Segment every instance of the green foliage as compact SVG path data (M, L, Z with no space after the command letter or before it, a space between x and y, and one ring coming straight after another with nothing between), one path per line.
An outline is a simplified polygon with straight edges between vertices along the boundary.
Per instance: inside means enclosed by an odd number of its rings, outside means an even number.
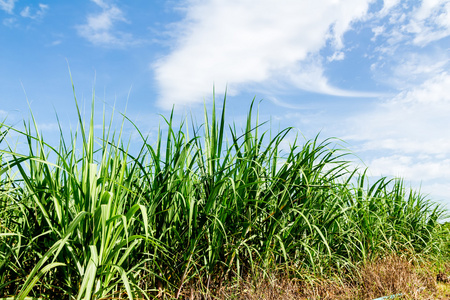
M186 122L174 129L173 113L165 121L168 129L161 131L153 144L125 115L122 122L130 122L143 141L137 155L132 155L122 141L122 128L117 134L104 116L102 137L94 138L94 100L88 125L83 119L75 98L79 125L68 141L60 129L60 143L58 147L47 144L41 135L34 119L20 130L2 123L0 127L0 289L0 296L18 295L18 299L45 294L54 297L73 299L98 299L121 295L150 298L163 288L177 298L188 283L204 283L207 289L210 282L251 274L260 268L284 267L296 270L299 276L304 272L322 274L350 271L356 264L390 253L428 257L441 256L446 238L438 222L446 211L417 192L406 190L403 180L383 178L369 185L366 174L352 170L347 150L338 148L336 139L320 141L318 136L301 144L295 138L285 155L281 148L291 128L286 128L271 138L253 118L253 103L249 110L246 127L242 133L225 123L225 99L220 116L213 105L211 117L205 110L204 125L193 124L190 132ZM27 150L20 154L4 140L10 132L24 139Z

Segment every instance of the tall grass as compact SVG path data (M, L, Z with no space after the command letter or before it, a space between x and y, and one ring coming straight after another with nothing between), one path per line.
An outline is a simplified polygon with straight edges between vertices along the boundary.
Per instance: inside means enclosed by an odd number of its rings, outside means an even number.
M242 131L225 124L226 99L220 114L213 103L211 116L205 111L203 125L183 122L176 128L172 113L165 121L166 129L160 130L156 141L151 141L124 115L122 124L129 122L143 141L137 153L130 154L129 144L123 142L123 127L118 131L112 130L112 119L103 114L103 131L100 137L94 137L94 100L92 104L90 120L84 121L75 97L79 126L68 138L60 128L60 145L49 145L41 135L33 117L20 129L2 123L0 127L0 294L24 299L28 296L64 297L68 299L100 299L109 297L150 298L163 293L179 298L190 284L200 284L207 290L217 283L271 269L283 268L294 276L352 271L356 264L391 253L421 257L434 257L441 254L443 238L440 234L438 222L446 211L419 193L407 189L402 180L383 178L370 185L365 172L360 173L352 168L348 151L339 148L337 140L316 138L301 143L296 139L285 154L281 148L291 128L285 129L273 136L263 132L251 105L248 113L246 126ZM20 152L6 141L10 133L20 136L27 149Z

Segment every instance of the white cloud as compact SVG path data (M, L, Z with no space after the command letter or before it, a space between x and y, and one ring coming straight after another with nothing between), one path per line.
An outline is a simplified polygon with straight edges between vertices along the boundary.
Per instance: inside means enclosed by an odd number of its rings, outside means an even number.
M18 0L0 0L0 9L5 11L6 12L10 14L12 13L15 5L15 2Z
M134 43L132 35L127 33L122 32L115 29L115 24L119 22L130 23L124 16L123 12L116 6L100 0L91 0L99 6L103 10L98 14L94 14L88 15L86 23L77 27L78 34L86 39L93 44L105 46L124 46Z
M201 103L206 95L209 95L214 83L217 91L224 91L227 85L230 93L236 93L245 85L280 82L303 88L307 87L312 91L337 95L352 95L356 93L342 91L331 86L321 70L320 64L304 65L307 60L330 42L335 50L339 51L343 46L343 34L350 29L353 22L364 17L367 11L370 0L355 0L343 2L330 0L310 1L287 0L282 2L271 0L260 0L256 6L254 1L246 0L221 1L217 0L205 1L187 1L186 18L174 27L178 31L176 43L171 53L153 65L155 72L155 78L160 90L159 104L168 109L174 104ZM314 69L314 77L301 68L308 67L308 72Z
M27 6L21 11L20 15L23 17L33 19L35 20L43 18L46 12L49 8L49 6L45 4L41 4L41 3L38 5L39 7L40 8L33 13L31 8L29 7L31 6Z

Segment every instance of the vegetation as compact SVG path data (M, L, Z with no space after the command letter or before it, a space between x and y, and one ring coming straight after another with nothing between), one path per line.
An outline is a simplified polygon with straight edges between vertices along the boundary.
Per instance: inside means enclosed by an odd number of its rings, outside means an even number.
M325 279L339 273L344 278L354 278L360 266L388 255L395 255L420 260L441 261L448 253L447 237L439 222L444 216L445 210L417 192L406 189L402 180L382 178L370 184L365 173L354 170L346 150L339 148L336 139L292 141L288 151L282 151L281 146L291 128L283 130L271 137L269 132L262 132L251 105L248 114L246 128L242 131L225 124L225 100L220 114L213 105L211 116L205 111L204 125L183 123L175 129L172 113L165 121L167 128L160 133L156 141L151 141L124 115L122 124L129 121L143 141L137 154L132 154L122 138L123 130L114 131L104 112L103 131L100 137L94 137L94 100L89 121L85 123L75 98L79 124L68 140L61 128L59 145L49 145L41 135L33 117L21 129L0 123L0 297L81 299L185 297L193 286L213 294L225 282L238 282L247 278L268 278L270 269L292 279L306 280L308 276ZM27 149L20 151L8 142L8 135L18 136Z

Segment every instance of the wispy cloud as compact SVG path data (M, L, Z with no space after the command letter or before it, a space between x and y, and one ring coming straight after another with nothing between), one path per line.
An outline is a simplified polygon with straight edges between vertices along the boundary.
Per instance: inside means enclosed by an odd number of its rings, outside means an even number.
M450 158L436 159L436 157L428 156L402 155L388 155L375 158L369 162L368 175L394 177L399 177L405 179L408 185L426 195L431 199L446 205L448 207L450 199L450 187L448 183L450 180Z
M344 52L341 51L337 51L332 54L334 55L332 55L327 58L329 62L334 61L339 61L344 59L345 57L345 56Z
M10 17L12 18L7 18L2 21L2 24L5 26L12 28L17 25L17 19L14 17Z
M384 7L377 13L373 15L375 22L380 21L390 26L375 27L375 35L382 35L386 37L389 44L395 48L396 44L404 42L407 40L409 44L416 45L422 48L432 42L440 40L450 35L450 1L446 0L423 0L419 2L410 2L394 0L384 1Z
M379 153L374 157L366 162L374 175L385 175L402 176L409 180L430 180L441 179L450 180L450 142L448 138L450 134L450 95L447 90L450 85L450 74L442 72L433 76L416 87L407 89L399 93L396 97L374 105L370 112L353 116L347 125L349 135L343 139L354 143L360 143L359 153Z
M384 7L378 12L372 14L368 23L372 28L374 47L373 55L378 56L378 60L372 64L371 69L374 79L380 83L387 85L401 92L416 88L439 77L442 73L450 70L450 55L448 45L450 34L450 0L442 0L402 1L393 0L384 2Z
M0 9L3 10L8 13L11 14L13 13L13 8L14 10L15 2L18 0L0 0Z
M404 49L400 49L389 55L384 55L375 63L371 67L375 80L401 91L414 88L421 85L426 81L450 69L450 53L444 49L445 45L437 45L428 51L424 52L405 45Z
M432 195L432 199L441 203L439 204L446 206L448 209L449 205L450 185L448 184L448 180L443 180L439 182L432 182L425 185L421 185L421 192L425 193L427 195Z
M176 25L174 31L179 32L172 52L153 65L155 72L155 78L160 90L159 104L168 109L174 104L198 103L203 101L203 97L209 94L214 83L217 91L223 91L227 85L230 93L238 93L243 85L279 82L282 75L283 84L306 88L315 92L349 96L358 94L341 90L330 85L317 63L308 63L308 59L329 43L337 52L344 47L343 36L351 27L351 23L366 16L370 1L354 0L343 2L327 0L313 2L292 0L284 1L262 0L256 5L252 0L220 1L188 1L185 19ZM338 53L333 59L339 59L343 56ZM307 72L302 68L307 66ZM313 69L314 74L309 73Z
M399 176L413 182L416 187L422 184L423 191L450 201L449 195L433 189L447 185L450 178L450 142L448 138L450 134L450 96L447 89L450 84L450 54L448 50L448 40L450 36L450 1L444 0L402 1L384 1L383 9L368 16L367 25L371 27L373 35L371 41L375 50L372 54L378 57L371 67L372 75L375 81L390 86L398 91L396 97L383 97L364 113L357 113L349 119L345 127L348 135L342 138L359 147L355 150L364 157L372 175Z
M406 28L407 31L415 35L413 42L418 45L423 46L431 42L447 37L450 33L450 2L447 0L424 0L421 6L416 10L414 12L411 20Z
M450 159L444 159L439 161L435 160L430 157L425 157L419 158L414 156L402 155L391 155L393 156L379 157L370 161L370 172L374 174L393 176L405 178L406 176L410 180L418 180L429 181L439 179L450 179Z
M100 13L96 14L91 14L87 16L85 24L77 26L78 34L93 44L103 46L123 46L135 43L131 34L120 31L115 28L116 23L130 23L125 17L121 9L114 5L101 0L91 0L95 3L102 9Z
M450 136L450 95L447 90L450 85L450 74L443 72L427 80L419 86L402 91L396 97L374 105L369 113L359 114L350 120L350 127L353 134L347 137L356 140L366 140L364 150L376 150L387 149L402 153L433 154L445 154L450 153L450 141L446 137Z
M59 131L59 127L60 128L58 123L49 123L43 122L45 123L41 123L37 124L39 131L50 131L52 132Z
M25 18L29 18L35 20L39 20L43 18L49 8L50 7L46 4L41 4L41 3L37 6L40 7L36 10L33 10L30 6L26 6L20 13L21 16Z
M50 46L56 46L61 44L62 42L62 40L56 40L52 42L51 41Z

